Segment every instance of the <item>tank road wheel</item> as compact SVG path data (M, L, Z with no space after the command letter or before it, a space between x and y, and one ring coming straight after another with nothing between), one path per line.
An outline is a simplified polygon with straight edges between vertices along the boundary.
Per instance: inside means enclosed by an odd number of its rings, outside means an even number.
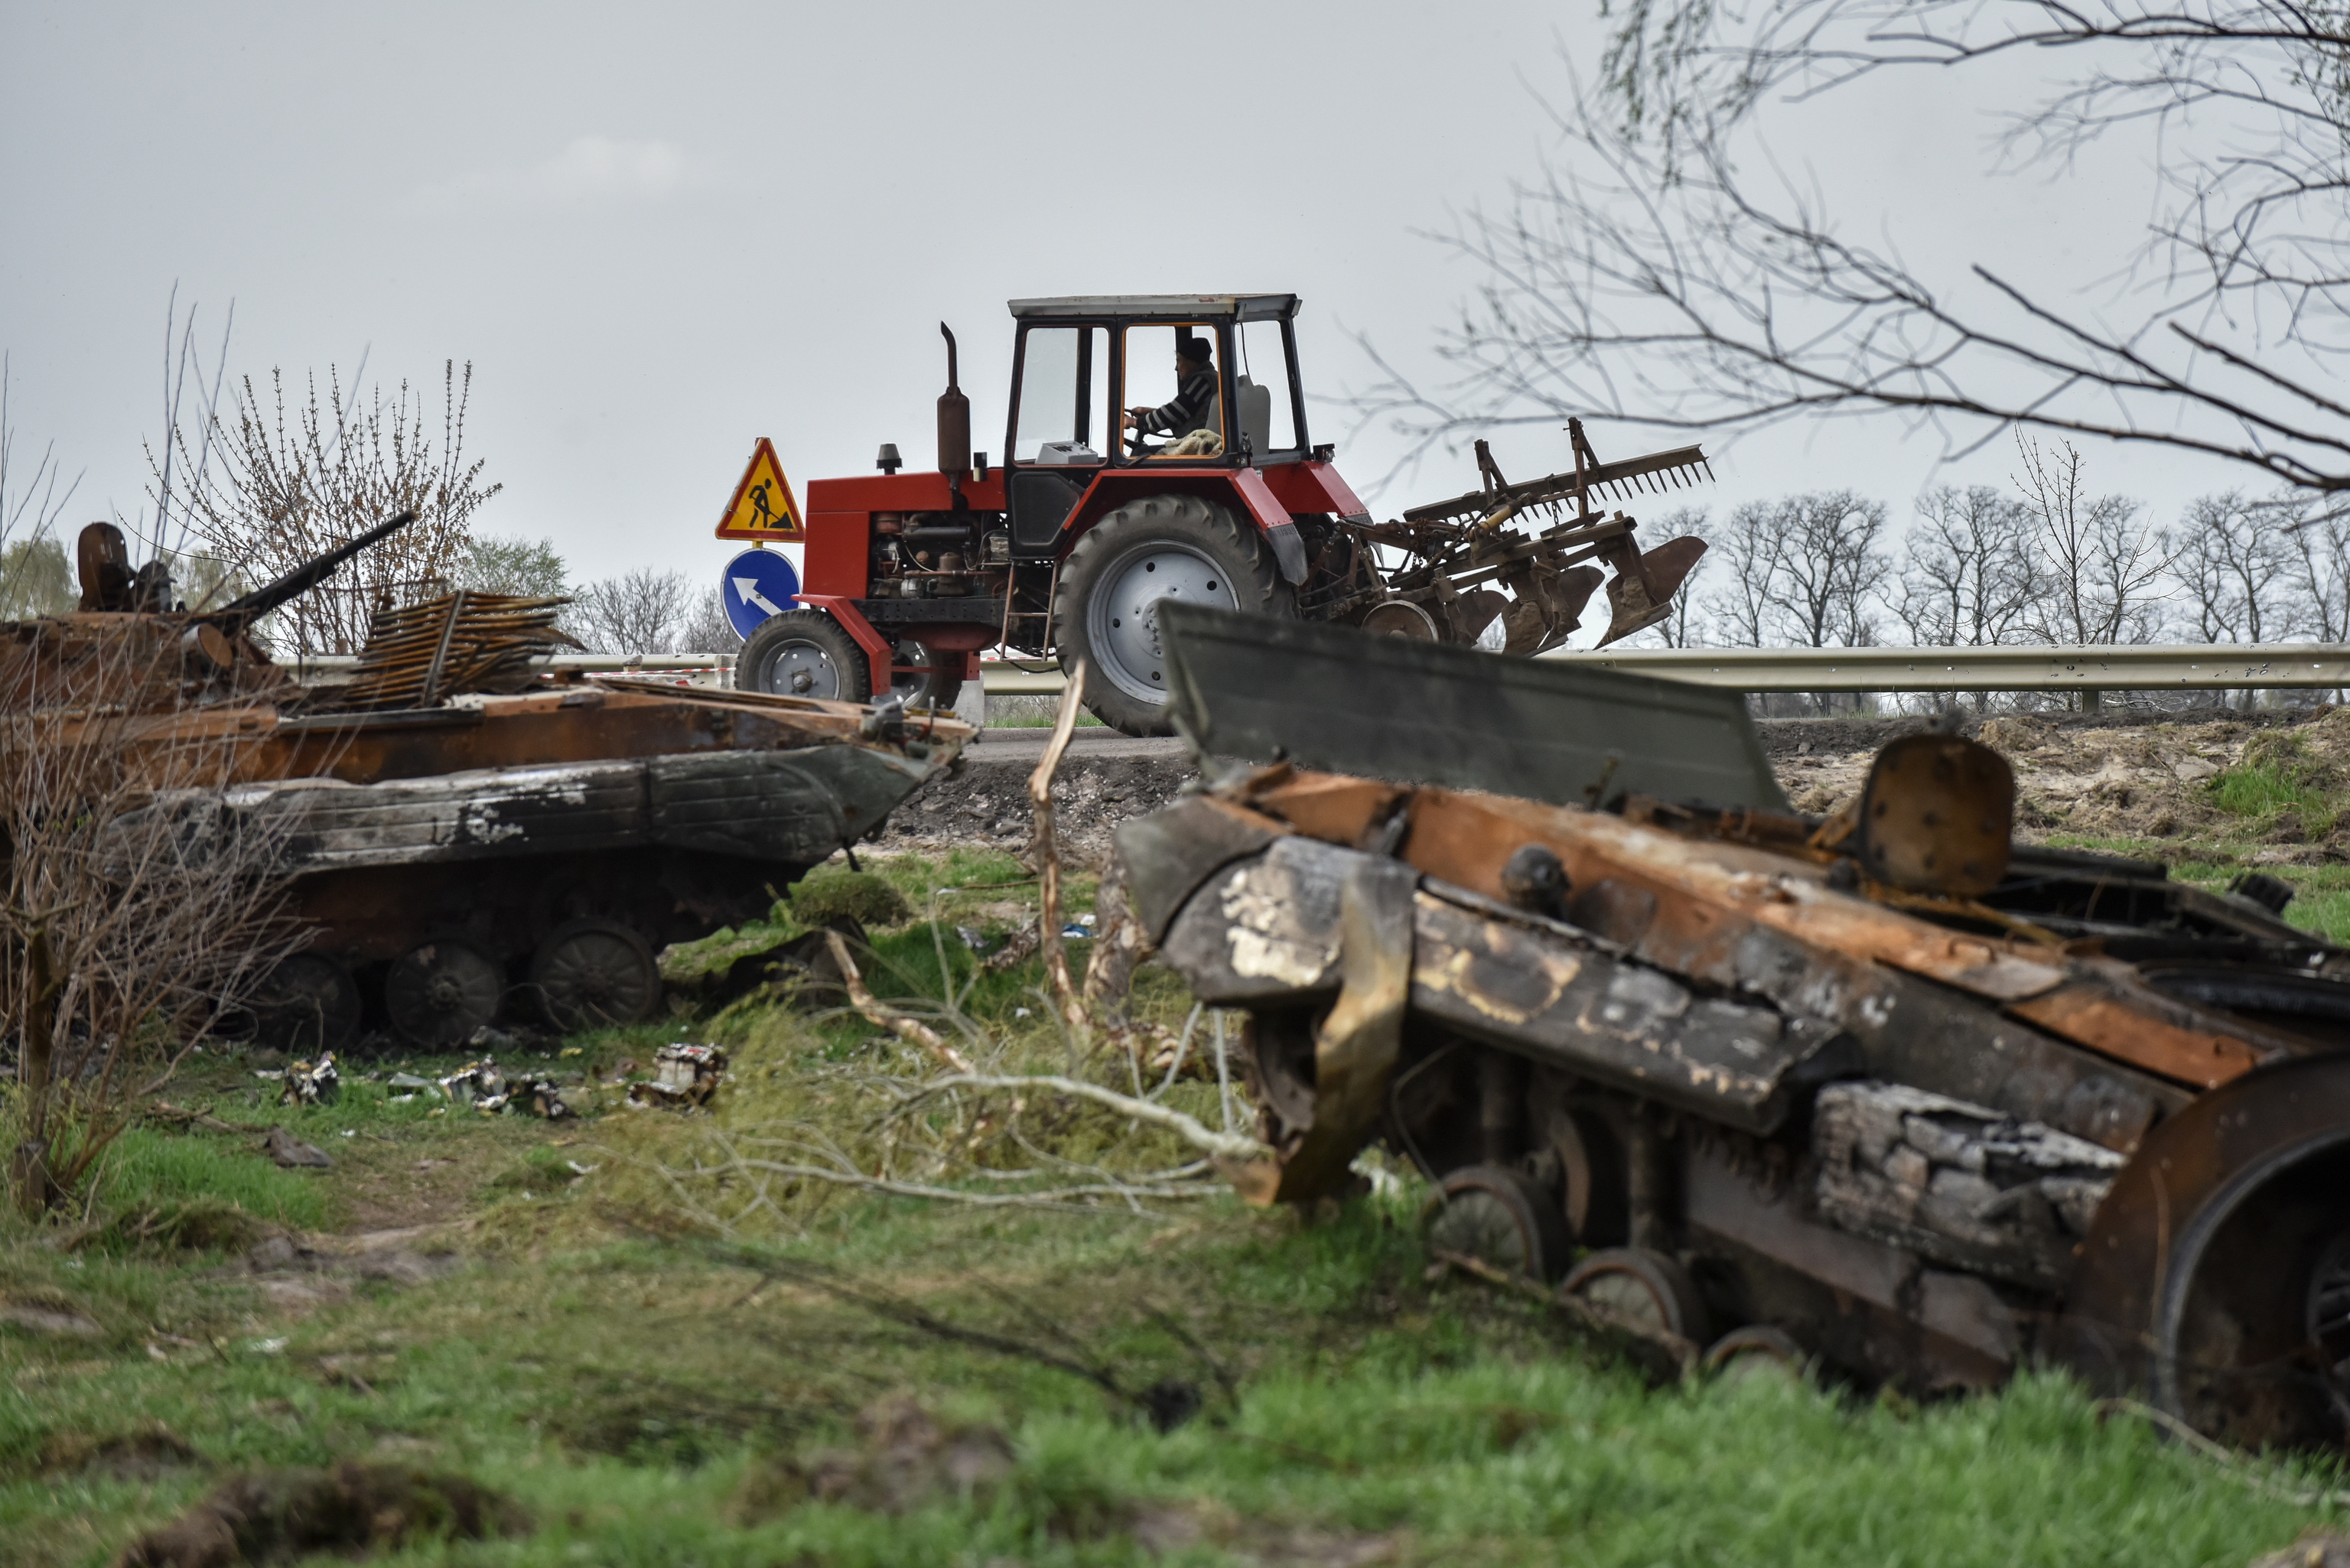
M650 948L637 932L617 922L589 919L571 921L554 929L537 950L531 963L531 977L550 1021L565 1033L630 1023L648 1018L660 1000L660 985L658 967Z
M292 954L273 970L252 1002L257 1043L293 1054L344 1050L358 1037L362 1019L362 998L349 970L338 960L322 953L304 951Z
M1162 597L1275 617L1293 614L1294 598L1259 532L1222 505L1193 495L1157 495L1131 502L1107 514L1078 540L1064 565L1053 607L1053 632L1065 671L1083 659L1091 671L1086 705L1105 723L1134 736L1170 734L1169 698L1155 607Z
M870 668L867 655L845 628L823 610L802 608L772 617L757 627L738 653L735 677L737 689L770 694L863 703L871 696Z
M1464 1255L1507 1273L1545 1284L1559 1275L1572 1251L1572 1238L1556 1205L1518 1172L1494 1166L1471 1166L1447 1175L1426 1217L1425 1238L1430 1252Z
M953 709L965 680L962 673L966 655L938 651L910 636L896 644L894 663L929 668L928 674L900 673L894 676L891 689L907 709L926 708L942 711Z
M1624 1248L1594 1252L1571 1272L1560 1287L1560 1294L1652 1335L1668 1335L1700 1344L1708 1337L1707 1312L1702 1299L1686 1271L1675 1260L1646 1249Z
M416 945L391 963L384 983L385 1008L397 1033L419 1048L443 1049L462 1044L494 1017L504 992L504 975L500 966L468 943L457 940L439 939Z
M1801 1381L1811 1360L1801 1345L1783 1330L1768 1325L1751 1325L1730 1331L1709 1346L1702 1356L1702 1367L1725 1382L1742 1382L1757 1376L1779 1376Z

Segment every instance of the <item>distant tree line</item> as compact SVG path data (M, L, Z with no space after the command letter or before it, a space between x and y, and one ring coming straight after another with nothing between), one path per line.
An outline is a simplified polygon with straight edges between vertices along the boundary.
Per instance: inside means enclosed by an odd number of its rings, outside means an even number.
M2092 490L2082 454L2067 442L2051 448L2024 438L2011 485L1940 486L1918 498L1909 526L1897 534L1887 504L1845 488L1742 504L1722 518L1688 508L1648 521L1641 531L1653 540L1696 533L1711 546L1670 618L1640 639L1669 646L1793 647L2069 645L2350 640L2350 513L2306 493L2259 499L2235 490L2196 497L2168 523L2135 498Z

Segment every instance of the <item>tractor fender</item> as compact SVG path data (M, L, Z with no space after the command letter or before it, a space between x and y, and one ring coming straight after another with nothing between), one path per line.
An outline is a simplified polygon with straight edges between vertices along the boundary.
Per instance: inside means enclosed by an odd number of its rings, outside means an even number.
M871 674L869 689L878 698L889 694L892 681L892 658L889 645L849 598L839 596L809 594L804 591L796 597L800 604L822 610L837 622L867 654Z
M1304 582L1308 571L1302 535L1259 471L1253 469L1197 468L1150 471L1114 470L1101 473L1073 509L1061 532L1059 547L1064 554L1086 530L1116 507L1143 496L1159 493L1191 494L1232 505L1251 518L1266 537L1284 578L1294 585Z

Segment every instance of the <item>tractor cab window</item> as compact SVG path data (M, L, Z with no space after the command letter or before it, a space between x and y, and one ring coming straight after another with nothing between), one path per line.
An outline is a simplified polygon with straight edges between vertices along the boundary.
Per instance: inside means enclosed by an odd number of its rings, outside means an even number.
M1235 366L1236 440L1243 440L1252 454L1296 452L1301 446L1298 412L1295 402L1284 324L1278 321L1251 321L1241 324L1236 332L1238 362Z
M1108 407L1108 329L1085 327L1035 327L1022 337L1017 414L1011 448L1013 462L1053 466L1083 466L1101 463L1117 436L1117 420Z
M1225 451L1226 425L1222 393L1222 351L1213 324L1134 326L1126 329L1121 421L1127 452L1136 456L1213 457Z

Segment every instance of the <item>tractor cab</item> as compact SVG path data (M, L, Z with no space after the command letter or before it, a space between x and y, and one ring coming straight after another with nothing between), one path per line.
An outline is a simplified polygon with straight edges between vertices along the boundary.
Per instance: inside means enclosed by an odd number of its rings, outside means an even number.
M1081 498L1109 470L1274 468L1311 460L1293 323L1299 305L1295 295L1087 296L1011 301L1017 333L1005 466L1014 552L1028 559L1053 554ZM1205 394L1170 421L1154 422L1149 412L1180 405L1188 387L1179 369L1187 345L1205 349L1206 364L1194 371L1193 389Z

